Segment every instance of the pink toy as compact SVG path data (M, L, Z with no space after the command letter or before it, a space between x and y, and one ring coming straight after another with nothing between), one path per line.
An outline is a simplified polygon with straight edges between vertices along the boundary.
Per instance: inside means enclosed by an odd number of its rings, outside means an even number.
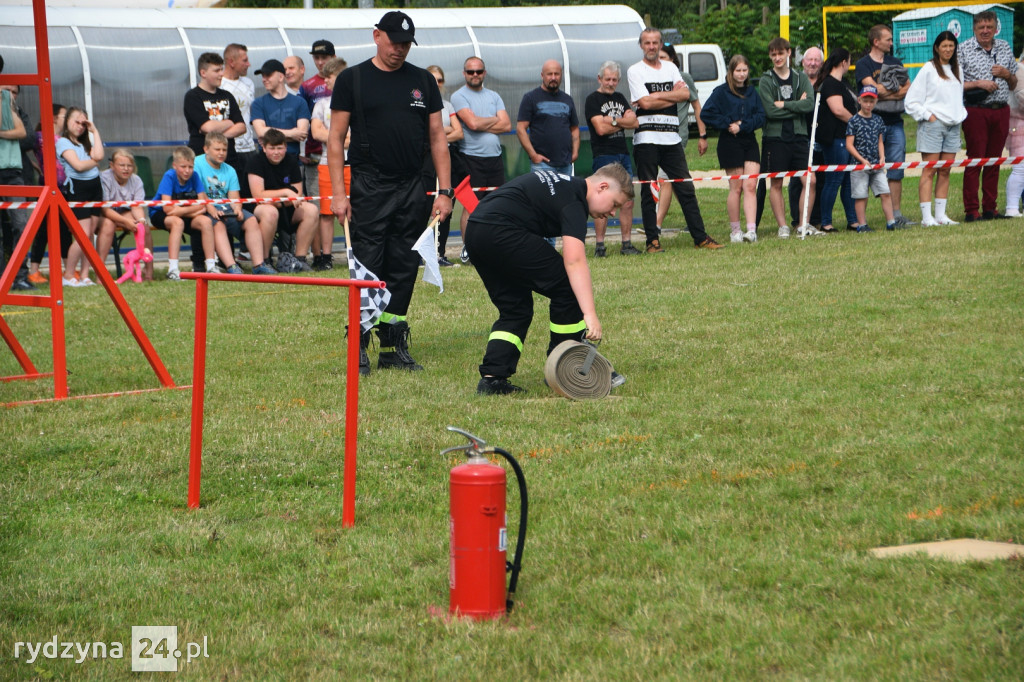
M120 285L130 278L137 283L141 283L142 279L142 275L143 263L153 263L153 256L150 250L145 245L146 227L144 223L140 222L136 224L135 240L136 238L136 248L125 257L124 262L125 271L123 275L115 281Z

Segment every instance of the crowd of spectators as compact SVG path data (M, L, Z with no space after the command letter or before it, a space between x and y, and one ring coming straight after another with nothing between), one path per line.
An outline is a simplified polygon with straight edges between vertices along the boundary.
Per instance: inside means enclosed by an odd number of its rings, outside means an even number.
M697 121L699 155L707 151L708 130L717 131L719 164L730 175L801 170L810 158L829 164L901 162L907 154L904 115L917 120L917 150L924 160L949 160L961 151L962 132L969 157L998 157L1007 143L1013 156L1024 153L1024 86L1017 80L1017 65L1006 42L995 38L996 14L987 10L974 15L973 36L961 42L947 30L934 39L933 55L913 80L892 50L892 29L879 25L869 30L867 52L854 64L850 51L837 46L826 57L816 47L806 50L798 71L789 42L778 37L767 46L772 65L755 83L747 57L732 55L724 84L711 93L701 108L695 84L656 29L643 30L639 43L644 58L628 68L627 95L618 92L623 67L612 61L602 65L583 109L593 149L593 169L619 162L640 181L646 253L661 253L660 228L674 192L681 204L687 229L698 248L721 248L706 232L692 182L659 185L659 177L676 180L690 177L684 150L691 108ZM184 95L183 111L189 144L177 149L152 199L223 199L223 203L149 208L74 208L75 217L105 260L118 231L133 232L140 221L169 232L167 279L179 280L178 256L183 236L190 241L193 269L239 272L245 260L256 274L331 269L336 221L328 199L314 205L301 197L332 194L326 149L330 128L332 90L346 64L329 40L317 40L309 51L317 73L307 80L303 58L268 59L255 74L261 77L266 93L256 98L246 46L233 42L221 53L203 53L198 60L199 83ZM840 199L849 231L869 232L865 209L870 193L881 200L888 230L917 224L902 213L902 169L884 171L828 172L791 180L789 221L784 208L783 181L730 180L726 205L732 243L755 243L766 195L781 239L789 236L791 224L810 236L835 232L834 205ZM497 187L506 181L500 134L511 133L512 122L501 96L484 86L487 70L481 57L471 56L461 65L463 82L443 105L442 117L454 185L467 176L474 187ZM81 107L56 104L53 110L57 180L68 201L135 200L145 198L133 155L126 149L105 150L99 128ZM551 59L540 65L541 85L523 95L514 129L533 170L572 174L580 151L580 118L572 98L561 89L563 64ZM42 132L17 105L18 86L0 86L0 184L30 184L44 164ZM1005 213L997 209L999 167L967 168L963 181L964 220L971 222L1021 216L1024 166L1015 166L1006 184ZM921 226L956 225L947 212L949 169L924 168L918 188ZM62 284L73 287L91 286L88 259L61 221ZM15 289L30 289L48 280L38 269L47 243L42 230L14 281ZM9 249L24 228L27 210L7 210L4 225ZM632 204L621 209L622 255L641 254L631 243ZM445 254L450 215L439 225L438 262L451 266ZM437 188L430 154L424 154L423 182L429 192ZM606 220L597 221L596 257L605 257ZM444 96L446 78L440 65L428 67ZM238 204L244 198L292 199L274 204ZM633 157L626 146L626 130L633 130ZM815 95L821 98L816 121L813 117Z

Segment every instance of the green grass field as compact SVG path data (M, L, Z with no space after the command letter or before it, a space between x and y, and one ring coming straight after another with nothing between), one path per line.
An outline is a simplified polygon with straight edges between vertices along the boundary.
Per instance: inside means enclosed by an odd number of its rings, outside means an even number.
M445 294L419 284L411 313L413 355L428 369L415 375L377 373L361 382L357 524L341 528L341 476L344 430L344 296L325 288L215 284L212 288L202 509L185 509L190 411L188 390L24 406L0 411L0 677L8 679L133 679L129 659L71 661L15 656L15 642L130 642L132 625L176 625L179 646L207 638L209 656L179 667L193 679L1020 679L1024 645L1024 559L956 564L921 557L881 560L867 554L871 547L963 537L1024 543L1024 287L1024 220L779 241L767 230L759 244L696 252L686 233L667 239L664 255L591 261L607 355L630 381L607 400L575 403L557 397L541 383L547 312L541 302L517 377L527 395L484 399L474 394L477 369L494 312L472 267L447 269ZM446 621L448 554L447 472L457 461L438 454L459 441L447 424L469 430L520 457L530 486L531 518L516 608L508 620L483 624ZM76 395L156 387L156 380L100 287L66 291L70 388ZM122 288L177 383L191 381L194 285L159 282ZM49 369L49 318L42 309L7 308L3 314L40 368ZM723 189L699 191L712 237L728 241ZM0 383L0 402L47 397L47 382ZM10 353L2 353L0 374L21 373ZM913 207L917 181L907 180L905 207ZM518 500L510 493L510 538Z

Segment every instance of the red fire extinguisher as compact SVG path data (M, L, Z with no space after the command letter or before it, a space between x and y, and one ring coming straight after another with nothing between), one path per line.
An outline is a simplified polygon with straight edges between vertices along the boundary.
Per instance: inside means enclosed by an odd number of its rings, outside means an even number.
M469 460L451 470L449 482L450 492L450 613L480 620L496 619L512 611L526 534L528 502L525 478L519 464L511 454L499 448L487 446L484 441L465 431L449 426L448 430L464 435L470 443L442 450L442 455L462 450ZM520 501L520 515L514 561L507 562L506 474L503 468L489 462L485 455L493 453L499 455L508 461L516 476ZM506 593L505 572L510 574Z

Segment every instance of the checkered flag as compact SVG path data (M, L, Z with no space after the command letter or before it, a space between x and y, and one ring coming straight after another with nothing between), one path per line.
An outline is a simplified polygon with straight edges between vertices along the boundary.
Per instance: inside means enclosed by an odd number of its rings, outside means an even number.
M383 313L391 298L390 292L386 289L360 288L360 318L362 330L367 332L372 328ZM380 279L356 259L350 246L347 250L347 256L350 275L350 279L374 281Z

